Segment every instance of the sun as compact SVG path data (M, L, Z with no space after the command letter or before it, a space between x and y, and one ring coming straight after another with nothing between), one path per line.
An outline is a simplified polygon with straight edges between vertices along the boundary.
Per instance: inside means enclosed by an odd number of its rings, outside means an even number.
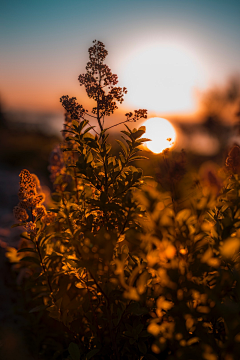
M163 118L156 117L148 119L144 124L141 124L146 127L146 132L143 136L151 140L152 141L146 142L146 147L151 151L157 154L160 153L167 148L171 148L173 145L176 138L176 133L174 128L170 122Z
M207 78L203 65L203 61L192 51L183 45L171 43L161 43L141 48L128 56L122 63L120 73L121 79L128 90L128 94L125 101L134 106L148 109L149 111L160 112L164 114L180 112L184 113L188 112L192 112L196 110L196 102L195 93L197 89L202 89L206 86Z

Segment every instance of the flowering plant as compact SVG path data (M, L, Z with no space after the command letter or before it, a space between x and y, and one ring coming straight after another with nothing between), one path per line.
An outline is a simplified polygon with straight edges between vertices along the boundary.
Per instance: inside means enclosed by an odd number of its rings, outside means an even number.
M76 360L95 359L196 359L216 360L221 359L239 359L240 351L239 282L240 278L239 256L240 244L239 224L240 212L239 146L235 146L230 152L226 162L225 178L220 181L213 173L209 174L208 186L198 181L196 188L191 182L188 191L178 191L186 172L186 165L183 153L175 160L168 151L162 155L161 170L156 181L144 178L141 169L135 166L136 161L144 159L139 154L143 141L144 127L131 130L127 124L122 133L123 141L117 140L119 148L116 156L108 139L108 129L104 128L104 117L112 114L123 100L126 89L117 87L117 78L103 62L107 54L103 43L95 41L89 52L89 61L86 68L87 73L79 77L80 84L84 86L89 97L97 102L90 115L75 99L64 96L60 99L66 111L62 144L55 149L51 155L49 168L54 185L53 202L51 209L47 211L43 204L44 200L37 177L24 169L20 174L19 205L13 210L19 225L24 226L24 246L19 247L17 260L21 266L29 269L25 283L30 292L30 313L38 313L45 326L36 350L47 358ZM146 109L127 113L123 123L134 122L140 118L146 118ZM91 126L88 119L94 117L99 127ZM50 325L44 313L54 319ZM56 328L56 321L61 323L63 327ZM54 337L55 345L48 341ZM212 183L217 191L211 191ZM55 328L49 336L49 328ZM171 176L167 173L170 168Z

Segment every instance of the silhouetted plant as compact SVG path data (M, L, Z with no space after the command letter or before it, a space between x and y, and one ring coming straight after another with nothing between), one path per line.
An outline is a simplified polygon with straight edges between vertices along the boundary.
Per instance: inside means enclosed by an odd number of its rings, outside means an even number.
M227 158L222 189L212 192L210 187L199 181L195 187L190 184L188 190L178 191L179 182L186 173L185 153L171 158L168 151L163 153L158 176L159 183L143 177L141 169L135 167L134 162L142 158L139 154L141 144L148 139L142 138L144 127L131 130L127 125L122 134L123 141L117 140L120 148L118 155L113 155L107 131L104 127L104 118L115 111L117 102L122 102L127 89L116 87L117 78L103 62L107 54L103 43L95 41L89 52L90 60L87 65L87 74L79 76L80 84L85 86L88 95L97 102L90 115L74 98L63 96L61 100L66 112L62 144L54 150L50 160L51 178L54 182L53 205L49 212L44 208L38 191L39 185L36 176L23 169L20 175L20 204L14 211L17 218L27 231L22 235L26 244L17 251L9 248L7 256L24 268L30 269L24 282L31 291L31 313L39 312L39 318L48 312L50 317L60 322L64 326L56 330L55 345L50 346L42 333L41 353L49 358L74 360L93 359L168 359L204 359L208 360L239 359L240 353L239 281L240 225L240 183L238 171L239 147L232 148ZM140 110L127 114L125 122L130 122L146 116L146 110ZM88 123L87 116L94 116L99 124L96 129ZM48 334L47 319L43 317Z

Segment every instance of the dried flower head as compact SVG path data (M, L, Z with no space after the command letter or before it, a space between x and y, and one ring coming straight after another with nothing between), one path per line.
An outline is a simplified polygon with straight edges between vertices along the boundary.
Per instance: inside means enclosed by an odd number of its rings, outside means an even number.
M37 193L37 192L36 188L25 189L21 187L20 188L18 194L18 196L19 200L23 200L36 195Z
M227 157L226 161L226 165L227 169L234 173L239 174L240 172L240 146L236 144L230 149L230 150Z
M46 209L44 205L38 205L40 206L36 206L33 210L32 214L34 215L32 216L38 217L42 217L46 215L47 213Z
M35 207L40 205L44 200L45 199L45 195L42 193L34 196L30 196L20 201L19 206L25 209L31 208L31 209L35 208Z
M57 215L53 212L49 212L42 218L42 222L46 224L47 225L48 225L54 222L55 219Z
M200 168L199 172L201 181L204 185L208 187L213 194L218 195L222 187L222 180L219 174L219 169L217 165L215 163L211 162L204 162Z
M50 180L54 183L56 179L60 174L64 174L64 172L66 168L65 163L63 158L63 154L61 150L59 145L55 147L51 153L49 161L50 165L48 166L48 170L49 170L51 174L50 176Z
M170 149L168 148L162 152L162 156L159 159L159 170L156 175L158 181L164 188L168 189L170 187L171 189L171 184L177 184L184 176L186 172L186 170L187 162L185 153L183 149L180 154L174 154L170 153Z
M38 191L41 189L40 182L38 178L35 174L31 174L33 182L34 182Z
M27 221L28 217L29 217L26 210L23 208L19 206L15 206L13 210L13 213L17 221L23 222Z
M32 189L36 188L36 179L28 170L24 169L20 172L19 176L20 178L20 188L27 190L28 189Z
M95 115L100 111L101 117L105 115L108 116L114 112L118 108L116 102L122 103L124 96L127 92L126 88L117 87L116 85L118 82L118 76L112 73L111 69L104 63L104 61L109 52L105 49L105 45L100 41L93 40L93 46L89 48L89 61L86 67L87 73L79 75L80 86L85 86L88 97L93 99L98 102L98 106L93 108L92 111Z
M69 96L67 95L65 95L60 98L60 101L68 114L69 114L71 119L78 120L83 117L85 110L82 105L79 105L76 100L76 97L69 98Z
M27 233L31 234L29 233L35 233L36 228L36 224L31 221L27 223L24 225L24 226L27 232Z

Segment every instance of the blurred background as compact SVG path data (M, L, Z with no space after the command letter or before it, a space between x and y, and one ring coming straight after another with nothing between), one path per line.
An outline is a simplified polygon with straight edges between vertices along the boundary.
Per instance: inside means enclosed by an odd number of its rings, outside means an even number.
M50 153L61 137L65 114L58 99L63 95L76 96L79 103L90 110L92 105L78 81L79 74L84 73L88 57L88 50L94 39L102 41L109 52L106 62L119 78L119 86L127 86L128 92L124 102L113 116L106 120L106 127L125 120L124 113L140 108L148 108L148 117L163 117L171 122L176 132L175 144L172 151L178 153L183 147L187 153L190 166L196 171L205 163L222 165L231 144L240 143L240 8L239 0L203 0L199 1L183 0L121 0L86 1L78 0L43 0L36 2L29 0L0 0L0 141L0 240L3 248L6 244L17 245L20 231L8 228L14 223L12 208L17 205L18 175L23 167L37 174L47 193L51 188L47 167ZM5 287L6 279L0 278L1 321L11 318L11 291L8 296ZM145 168L146 172L157 172L159 155L146 151L152 165ZM118 126L112 130L114 136L123 128ZM141 126L142 122L130 126ZM10 337L15 335L10 331ZM16 344L19 338L16 334Z
M59 135L63 120L63 112L59 99L63 95L75 96L87 108L91 108L91 103L85 95L84 88L79 86L78 75L84 72L88 56L88 50L94 39L102 41L109 52L106 62L119 77L119 86L127 86L128 92L124 102L114 116L108 119L106 125L121 121L125 113L140 108L147 108L149 117L163 117L171 121L177 131L176 149L183 148L202 156L215 155L232 141L237 141L237 133L234 128L239 119L240 75L239 61L240 57L239 39L240 29L240 3L236 0L225 1L203 0L196 2L188 0L149 0L131 1L123 0L120 5L118 1L72 0L68 1L58 0L35 2L28 0L13 0L7 1L1 0L0 40L1 47L0 62L0 80L1 142L0 162L14 166L28 166L37 171L46 157L41 141L46 144L46 153ZM32 148L27 157L28 148L36 145L37 151ZM37 153L41 154L41 161L36 161ZM22 141L23 132L26 136L26 141Z

